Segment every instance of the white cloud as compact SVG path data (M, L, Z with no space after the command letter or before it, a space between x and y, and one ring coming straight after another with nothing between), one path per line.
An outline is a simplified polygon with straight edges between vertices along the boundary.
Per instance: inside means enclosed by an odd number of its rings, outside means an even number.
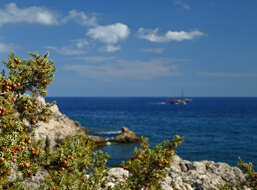
M196 74L204 76L218 77L233 78L257 78L257 73L233 73L217 72L199 72Z
M53 25L58 24L58 22L56 14L49 10L45 8L39 7L34 6L22 9L22 8L17 7L15 3L10 3L6 5L4 9L0 9L0 25L11 23L25 22L30 23L35 23L47 25Z
M115 43L116 45L119 41L124 40L129 36L130 32L129 28L127 25L120 23L117 23L113 24L104 26L100 26L100 25L94 28L89 29L89 30L87 33L87 35L96 40L98 40L108 45L104 48L105 51L110 52L118 51L121 48L118 46L114 46Z
M97 21L96 17L92 16L93 17L90 17L83 12L84 11L79 12L75 10L71 10L71 12L70 10L68 16L63 19L62 22L65 23L71 20L75 20L78 23L82 25L91 26L95 26L97 25Z
M71 71L77 72L90 78L104 80L130 79L146 79L158 77L163 77L178 76L181 74L177 70L177 66L173 64L166 60L162 60L140 61L129 61L120 60L116 61L112 61L109 63L102 64L86 65L64 65L64 69Z
M158 33L159 29L158 28L154 29L155 30L149 29L139 28L138 33L138 37L142 39L148 40L148 41L160 43L164 42L177 41L191 40L197 37L204 35L204 33L199 31L200 30L195 30L190 32L180 31L168 31L163 35L159 35Z
M58 48L56 47L50 46L48 47L47 48L47 49L51 49L57 52L57 53L69 56L74 55L81 55L85 53L83 50L79 49L75 49L71 47L62 47Z
M15 49L15 47L13 45L7 44L0 42L0 53L7 53L8 52L9 53Z
M67 16L62 16L58 15L54 12L46 8L37 6L33 6L25 8L20 8L14 3L9 3L2 9L0 9L0 25L2 25L10 23L18 23L23 22L33 24L37 23L38 24L49 25L53 25L64 24L72 20L73 20L82 25L91 26L97 26L96 17L92 16L91 17L87 15L83 11L79 12L75 10L70 10Z
M186 10L191 10L191 9L190 5L186 3L182 0L174 0L174 4L177 6L179 6Z
M115 23L117 24L113 24L105 26L98 26L94 28L89 29L88 33L86 34L95 39L105 43L114 44L121 40L123 40L127 38L130 32L128 26L124 24L120 23Z
M159 54L163 53L164 49L165 48L144 48L146 49L141 49L141 51L151 53Z

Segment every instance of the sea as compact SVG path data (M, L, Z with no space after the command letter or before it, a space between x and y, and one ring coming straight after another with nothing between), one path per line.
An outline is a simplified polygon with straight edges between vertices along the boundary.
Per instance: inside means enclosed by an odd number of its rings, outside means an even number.
M173 136L177 134L184 137L184 141L181 146L177 149L177 154L184 159L192 161L208 160L212 160L216 162L225 162L233 166L237 166L238 157L241 157L244 161L253 163L256 169L257 163L257 98L241 98L220 97L216 98L212 97L193 97L191 102L187 104L168 104L170 98L166 97L49 97L45 99L49 102L56 101L60 111L72 119L78 121L89 130L89 134L101 136L106 139L115 137L121 133L121 127L125 126L134 131L139 136L148 137L151 148L167 139L172 140ZM108 162L109 166L119 166L122 160L126 161L133 155L134 149L140 145L136 143L128 144L118 144L112 143L100 149L111 157Z

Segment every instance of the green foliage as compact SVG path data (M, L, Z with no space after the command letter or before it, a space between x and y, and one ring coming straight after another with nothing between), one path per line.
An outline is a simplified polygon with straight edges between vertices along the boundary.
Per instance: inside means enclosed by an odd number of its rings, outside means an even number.
M252 190L257 190L257 172L255 172L254 168L252 163L247 163L243 162L243 161L239 156L239 159L238 166L242 168L244 173L246 174L246 183L243 183L243 184L239 182L235 185L231 184L230 183L226 184L219 189L223 190L234 190L234 189L238 190L242 190L242 186L245 185Z
M161 188L160 180L166 176L166 172L165 168L170 166L172 157L175 153L176 148L183 142L183 138L177 135L173 138L172 145L168 140L158 145L152 149L149 148L149 144L146 137L142 139L141 147L138 149L136 148L134 152L135 156L126 162L122 162L122 168L129 170L129 176L126 182L118 184L115 188L118 189L132 189L130 190L139 189L143 189L141 188L147 189L156 190Z
M33 54L31 53L32 58L29 60L21 60L13 54L9 54L8 62L3 62L9 70L7 73L4 69L0 75L0 188L22 188L22 184L18 182L20 180L21 182L24 177L31 177L41 165L42 161L45 156L42 150L42 144L38 143L32 142L31 137L33 128L36 127L39 120L46 121L48 120L51 114L49 108L52 104L38 105L35 99L37 95L46 96L46 89L53 79L55 68L52 61L48 59L48 52L42 57L37 53ZM21 179L18 179L15 183L10 181L8 177L12 174L11 170L15 167L22 172ZM30 93L34 96L25 95L25 93Z
M64 142L58 147L56 151L50 153L47 157L47 161L48 163L45 167L48 171L50 175L46 177L45 183L41 185L41 188L46 189L49 187L60 189L98 189L105 184L105 180L101 180L107 175L107 171L106 165L108 156L103 154L101 151L96 152L92 151L95 146L91 141L84 137L78 136Z
M241 167L247 175L247 183L246 183L248 187L252 188L253 190L257 190L257 171L256 173L253 167L253 164L252 163L248 163L242 162L244 161L240 158L239 157L239 161L238 163L239 167Z

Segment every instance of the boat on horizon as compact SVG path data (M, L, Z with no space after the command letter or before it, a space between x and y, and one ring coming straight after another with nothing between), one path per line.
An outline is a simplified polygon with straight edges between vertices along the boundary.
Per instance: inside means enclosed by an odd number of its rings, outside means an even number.
M182 93L181 98L173 98L169 101L167 102L170 104L187 104L191 102L193 100L190 98L184 98L184 94L182 89Z

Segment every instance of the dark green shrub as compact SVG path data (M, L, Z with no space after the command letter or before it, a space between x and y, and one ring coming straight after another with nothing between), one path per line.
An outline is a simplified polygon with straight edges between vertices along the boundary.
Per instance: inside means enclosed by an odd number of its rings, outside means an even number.
M161 189L161 185L160 183L161 179L165 178L166 174L165 168L170 166L172 157L176 152L176 148L183 142L183 138L177 135L173 138L172 145L169 140L168 140L156 146L152 149L149 148L149 144L146 137L142 139L141 147L138 149L136 148L134 152L135 156L126 162L122 162L122 168L129 170L129 176L126 182L118 184L114 189L128 189L135 190L144 188L145 189Z

